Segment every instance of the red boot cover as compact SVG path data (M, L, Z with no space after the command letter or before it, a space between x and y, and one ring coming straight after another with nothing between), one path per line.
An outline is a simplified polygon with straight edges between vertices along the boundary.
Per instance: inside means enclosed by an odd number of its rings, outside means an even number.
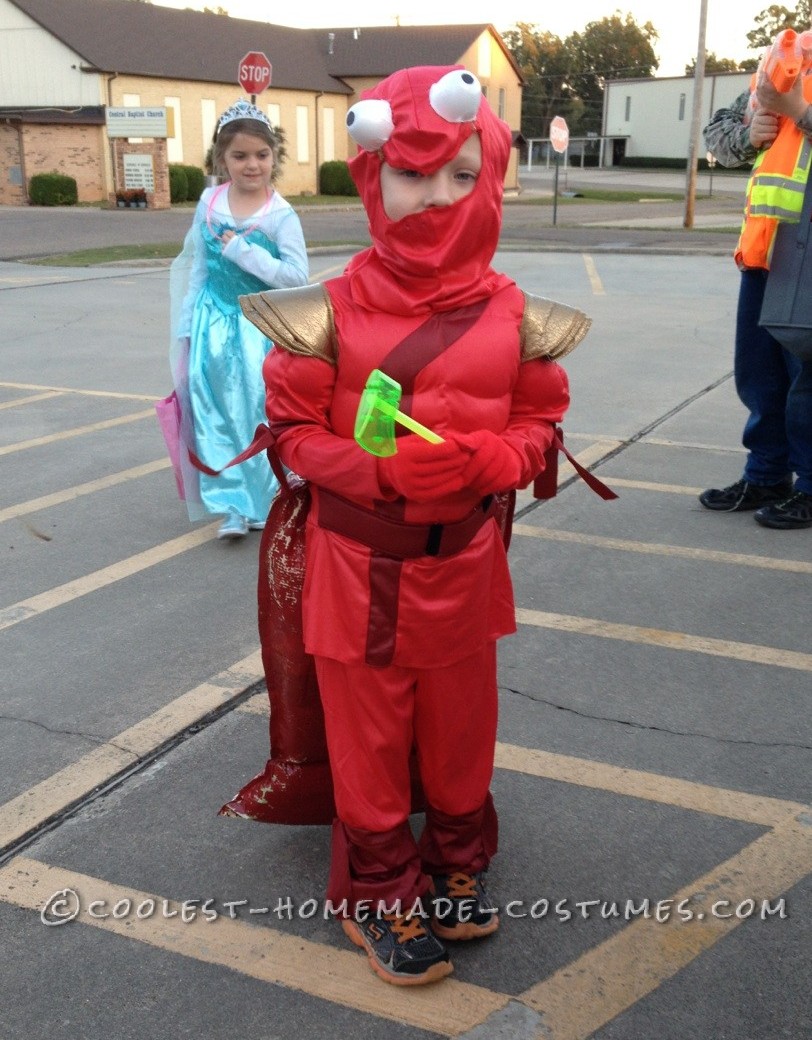
M222 815L235 815L265 822L296 824L327 824L335 817L335 811L321 705L312 656L304 651L301 599L304 576L305 525L310 503L308 484L299 481L290 495L278 495L272 505L260 546L258 593L258 621L263 663L270 705L270 757L263 771L242 788L235 798L221 809Z
M347 826L336 818L332 831L331 862L327 896L337 912L346 899L348 915L352 916L357 911L374 913L379 909L391 909L398 899L404 912L428 891L429 879L421 872L420 859L408 821L386 832L374 832Z
M457 871L471 874L485 870L498 848L498 820L491 794L489 793L481 807L473 812L458 816L452 816L430 807L426 810L426 824L418 845L424 871L428 874L446 874Z

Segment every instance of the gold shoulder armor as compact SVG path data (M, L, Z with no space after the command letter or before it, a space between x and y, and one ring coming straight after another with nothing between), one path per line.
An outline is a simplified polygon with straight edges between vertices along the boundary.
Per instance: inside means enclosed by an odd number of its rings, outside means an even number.
M288 289L271 290L239 297L239 303L246 318L277 346L297 355L320 358L331 364L336 364L336 339L331 302L321 283Z
M557 361L572 351L585 336L591 325L591 319L581 311L529 293L524 293L525 299L524 313L520 331L522 362L545 357Z

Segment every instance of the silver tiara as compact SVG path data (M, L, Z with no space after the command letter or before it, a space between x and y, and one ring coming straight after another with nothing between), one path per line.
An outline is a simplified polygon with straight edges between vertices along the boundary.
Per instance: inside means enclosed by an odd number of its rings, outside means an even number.
M271 125L269 118L259 109L244 99L241 99L223 113L218 123L218 132L225 125L233 120L242 119L252 119L263 123L270 127Z

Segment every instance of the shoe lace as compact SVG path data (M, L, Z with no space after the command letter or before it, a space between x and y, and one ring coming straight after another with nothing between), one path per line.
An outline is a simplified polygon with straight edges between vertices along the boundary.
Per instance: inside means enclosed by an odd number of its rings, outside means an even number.
M424 937L426 932L421 920L416 916L391 914L385 914L384 919L391 925L391 930L396 937L399 944L403 944L413 939L418 939Z
M783 512L788 510L796 506L805 505L809 506L812 505L812 496L800 490L796 490L782 501L776 504L776 508L780 509Z
M472 875L460 872L456 872L448 876L447 881L447 893L449 898L476 898L477 894L476 887L476 877Z

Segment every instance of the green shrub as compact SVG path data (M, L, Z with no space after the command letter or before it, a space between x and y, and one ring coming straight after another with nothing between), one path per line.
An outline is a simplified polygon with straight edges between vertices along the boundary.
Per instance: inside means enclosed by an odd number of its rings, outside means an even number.
M352 179L346 162L337 160L323 163L320 168L319 177L319 193L324 195L358 196L358 190Z
M183 168L186 174L187 180L187 191L186 200L195 202L199 199L204 189L205 179L204 171L199 167L186 164Z
M180 203L186 201L189 196L189 187L186 167L180 164L169 164L170 203Z
M45 206L76 205L78 201L78 191L75 179L69 176L54 172L46 174L37 174L31 177L29 184L29 199L32 204Z

